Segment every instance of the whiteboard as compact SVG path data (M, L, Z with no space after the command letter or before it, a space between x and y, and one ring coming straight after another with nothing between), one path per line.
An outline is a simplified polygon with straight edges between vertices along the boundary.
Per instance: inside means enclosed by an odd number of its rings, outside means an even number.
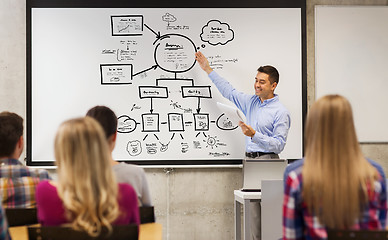
M316 61L315 69L316 93L317 98L327 94L340 94L344 96L351 102L357 135L360 142L388 142L388 128L386 124L388 113L385 109L388 102L388 96L385 92L388 87L388 46L387 42L388 36L388 7L384 6L316 6L315 13L316 35L315 39Z
M230 121L217 107L216 102L232 105L229 101L223 98L207 76L195 62L194 55L199 49L207 56L212 67L240 91L254 95L253 85L258 66L270 64L277 67L280 73L280 82L275 92L291 114L291 125L286 146L280 157L294 159L302 157L302 52L301 9L297 8L156 8L31 8L31 163L54 161L53 142L57 128L64 120L85 115L88 109L97 105L109 106L116 114L119 121L117 143L113 155L114 159L123 161L188 160L216 160L243 159L245 147L244 136L239 128ZM258 25L265 25L265 31L259 30Z

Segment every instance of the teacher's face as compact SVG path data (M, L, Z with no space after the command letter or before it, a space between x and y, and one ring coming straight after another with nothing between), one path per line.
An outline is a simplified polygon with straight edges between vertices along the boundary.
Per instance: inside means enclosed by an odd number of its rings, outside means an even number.
M273 95L274 90L276 87L277 83L275 82L271 84L270 80L269 79L269 75L265 73L259 72L258 72L255 78L255 82L254 86L255 90L255 94L260 97L261 101L263 101L274 97L274 93Z

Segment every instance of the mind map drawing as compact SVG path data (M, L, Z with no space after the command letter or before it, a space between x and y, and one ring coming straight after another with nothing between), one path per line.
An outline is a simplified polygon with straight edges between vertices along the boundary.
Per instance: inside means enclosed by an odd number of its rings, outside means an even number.
M145 16L136 14L120 15L112 15L110 19L112 37L126 37L119 40L123 49L103 49L102 54L112 54L117 56L117 62L106 64L100 64L101 85L131 85L138 88L138 96L132 97L149 102L149 109L139 108L135 110L142 110L140 114L132 112L136 108L136 103L130 103L131 111L118 117L118 133L128 135L129 139L126 146L126 150L130 156L135 157L142 154L151 155L163 153L172 148L180 148L180 153L185 154L191 151L209 151L208 156L215 157L229 156L228 145L216 136L206 133L212 128L216 128L220 131L234 131L237 127L223 113L215 117L210 112L204 112L200 102L212 99L212 87L208 85L195 85L195 79L179 76L189 71L195 66L196 62L194 56L195 52L208 44L212 46L222 46L234 40L234 32L229 24L218 20L209 20L199 31L199 35L202 42L201 47L197 47L193 40L188 37L183 33L177 33L191 28L187 25L179 25L178 19L171 13L166 13L160 16L160 20L167 23L166 31L175 31L165 33L153 29L146 21ZM154 62L151 66L138 71L135 60L138 52L134 46L139 45L144 34L152 34L156 37L152 44L153 56L141 56L153 58ZM139 79L148 77L147 72L161 69L167 76L154 79L154 85L142 85L141 82L135 84ZM166 100L170 100L171 111L163 116L154 106L154 102ZM213 67L222 67L222 61L218 55L209 59ZM195 135L193 141L186 140L185 132L187 128L191 128ZM188 98L196 99L196 105L182 106L180 102ZM138 139L130 137L135 131L140 131L143 135ZM163 130L163 135L170 132L170 138L163 141L159 135ZM171 95L179 96L178 100L173 100ZM229 62L235 62L239 60L229 60ZM220 151L214 151L219 147Z

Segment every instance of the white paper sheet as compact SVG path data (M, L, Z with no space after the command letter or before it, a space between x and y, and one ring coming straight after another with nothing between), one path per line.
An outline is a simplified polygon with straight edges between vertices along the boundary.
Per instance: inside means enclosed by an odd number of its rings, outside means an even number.
M244 122L245 117L244 116L236 107L232 107L228 105L218 102L217 101L217 105L220 110L235 124L238 125L239 121L240 121Z

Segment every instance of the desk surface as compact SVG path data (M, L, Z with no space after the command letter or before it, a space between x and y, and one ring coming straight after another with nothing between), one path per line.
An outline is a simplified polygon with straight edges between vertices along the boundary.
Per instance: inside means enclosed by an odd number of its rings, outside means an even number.
M238 190L234 190L235 200L236 198L245 200L252 199L261 199L261 192L257 191L258 192L251 192L247 191L249 192Z
M139 240L162 240L162 225L158 223L148 223L146 224L141 224L140 227ZM9 229L12 239L17 240L28 240L28 235L27 226L19 226L17 227L13 227L9 228Z

